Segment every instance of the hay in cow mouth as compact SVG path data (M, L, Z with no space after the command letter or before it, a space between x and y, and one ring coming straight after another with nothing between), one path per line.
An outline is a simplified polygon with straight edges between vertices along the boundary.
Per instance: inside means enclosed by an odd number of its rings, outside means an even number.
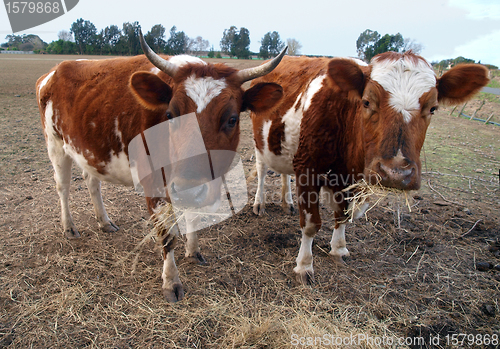
M411 212L410 200L408 195L409 191L393 188L386 187L380 184L381 178L374 184L370 184L363 179L342 190L342 192L348 192L352 193L352 197L346 198L349 202L348 208L344 211L347 217L345 221L353 222L354 218L354 213L365 204L369 204L369 206L364 213L366 219L366 214L372 209L379 204L386 198L390 196L396 206L399 207L399 204L404 201L404 206L408 207L409 212ZM370 204L370 199L374 200L374 204Z

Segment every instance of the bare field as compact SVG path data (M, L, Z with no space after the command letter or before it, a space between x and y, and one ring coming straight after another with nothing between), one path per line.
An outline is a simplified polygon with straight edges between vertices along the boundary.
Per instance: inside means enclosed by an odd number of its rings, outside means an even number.
M75 241L65 239L61 230L59 202L45 146L34 90L35 81L65 56L0 57L0 348L289 348L305 337L373 339L351 343L351 348L383 348L387 347L416 348L458 348L451 341L454 334L474 335L473 344L468 336L462 347L497 348L490 336L500 336L500 271L494 269L478 270L477 263L500 264L500 183L500 128L450 116L451 108L444 108L436 114L429 129L422 157L424 172L421 191L412 193L411 212L401 206L401 215L396 214L398 204L389 200L371 210L366 218L347 226L346 238L351 255L344 266L339 266L327 256L333 223L330 210L322 207L324 224L314 243L316 285L312 287L299 286L294 279L293 269L300 242L299 217L283 215L279 204L267 204L267 216L255 217L249 204L238 216L199 232L202 251L209 264L205 266L193 266L183 259L183 243L177 249L177 263L186 292L185 300L175 304L165 302L161 293L161 256L153 241L136 248L148 233L147 214L143 200L131 189L103 183L103 197L110 216L121 229L115 234L104 233L99 230L85 184L78 169L74 168L71 192L72 214L83 238ZM242 125L241 157L248 172L254 165L252 136L249 117L244 115ZM280 192L280 178L272 174L267 179L268 202L275 202ZM500 117L500 104L488 101L483 109ZM241 68L262 62L230 60L229 64ZM317 341L307 348L336 347ZM247 184L253 201L256 182ZM490 337L490 343L480 342Z

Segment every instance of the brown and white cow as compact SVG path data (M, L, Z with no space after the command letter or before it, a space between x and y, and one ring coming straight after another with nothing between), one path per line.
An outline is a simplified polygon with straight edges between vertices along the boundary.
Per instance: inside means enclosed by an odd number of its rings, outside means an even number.
M300 282L306 284L313 281L312 241L321 224L318 202L321 188L325 203L333 207L336 223L331 242L331 255L342 262L342 256L349 256L345 240L345 213L348 203L342 190L363 178L372 183L379 180L384 186L414 191L420 187L421 175L420 153L431 118L440 103L449 104L462 103L488 83L488 70L480 65L467 64L456 66L438 79L427 61L411 52L403 53L386 53L374 57L369 65L359 60L348 58L321 58L285 57L279 67L264 77L254 80L253 84L272 82L280 84L284 90L284 97L276 106L264 112L257 111L251 114L255 141L258 183L254 206L255 215L264 212L264 182L267 166L282 174L283 209L287 212L293 209L290 188L290 175L295 174L302 238L295 271ZM358 219L366 209L366 205L353 214Z
M244 82L267 74L279 64L285 51L272 61L258 67L239 71L223 64L209 64L197 58L186 56L161 57L152 52L143 39L141 34L141 42L146 55L133 57L90 61L86 60L62 62L37 81L36 90L49 156L54 168L56 185L61 204L63 229L67 238L76 238L80 235L73 222L69 206L69 193L72 161L76 163L83 171L100 227L106 232L113 232L119 229L109 218L104 207L100 190L101 181L130 186L134 185L129 162L129 143L137 136L154 126L186 114L195 113L207 151L214 150L236 151L239 139L239 113L246 109L262 112L275 104L282 96L282 88L274 83L256 84L245 92L241 86ZM165 187L177 189L168 191L165 200L170 201L173 195L185 188L183 200L194 206L210 205L221 198L208 193L218 191L192 166L180 166L170 175ZM162 275L164 296L170 301L180 300L184 293L174 258L174 248L178 239L178 229L163 229L162 236L164 266ZM199 247L196 232L187 232L186 256L204 263ZM190 134L177 136L177 150L183 151L190 146ZM147 206L151 215L164 201L159 198L146 197ZM202 190L190 190L203 182Z

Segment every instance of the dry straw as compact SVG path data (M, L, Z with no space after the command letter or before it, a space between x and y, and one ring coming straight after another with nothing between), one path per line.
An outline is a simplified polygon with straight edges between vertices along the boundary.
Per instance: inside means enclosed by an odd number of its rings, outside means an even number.
M380 183L381 179L380 176L375 184L370 184L364 179L342 190L344 192L349 192L353 195L347 199L350 203L345 211L349 221L352 222L354 218L354 213L358 211L364 204L371 204L365 212L365 217L368 212L384 200L390 196L393 201L396 205L394 206L400 207L399 203L403 201L403 196L405 205L411 213L411 207L408 192L400 189L385 187ZM373 204L369 203L373 202Z

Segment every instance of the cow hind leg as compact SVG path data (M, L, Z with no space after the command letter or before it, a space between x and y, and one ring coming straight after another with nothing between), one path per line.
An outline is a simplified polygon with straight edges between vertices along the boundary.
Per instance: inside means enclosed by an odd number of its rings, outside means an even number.
M101 193L101 181L97 178L91 175L87 172L83 170L83 176L87 184L92 201L94 206L95 212L100 228L105 232L115 232L119 229L109 218L105 209Z
M262 158L262 156L256 148L255 155L256 153L256 163L258 183L254 202L253 209L254 214L259 215L263 214L265 211L265 194L264 187L266 174L267 170L267 166Z
M294 209L292 197L291 186L291 176L289 175L283 174L281 175L282 183L282 207L285 213L288 214L292 214L294 213Z
M320 219L318 202L305 202L305 200L299 200L300 226L301 224L302 236L301 243L298 255L296 259L296 266L294 269L298 282L304 285L310 285L314 283L314 276L313 261L312 246L314 237L321 226L321 219ZM299 187L299 197L302 198L307 197L311 192L304 191Z
M47 144L49 157L52 163L54 170L54 176L61 206L61 217L64 233L67 238L79 238L80 234L73 222L69 205L69 195L71 176L72 158L65 153L62 140L55 139L55 136L49 136Z

